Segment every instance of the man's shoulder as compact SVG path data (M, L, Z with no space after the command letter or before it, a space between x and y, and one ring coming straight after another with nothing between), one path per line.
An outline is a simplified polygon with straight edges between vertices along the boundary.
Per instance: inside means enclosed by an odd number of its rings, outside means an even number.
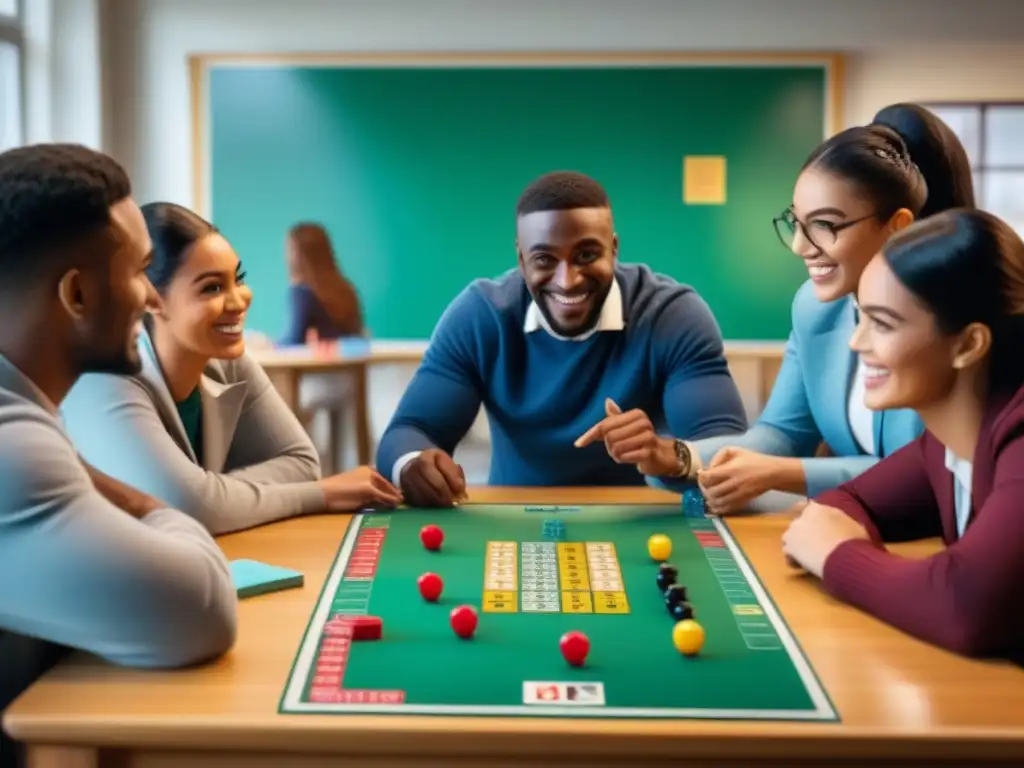
M5 507L18 504L19 489L49 483L60 485L76 479L82 470L76 450L58 418L38 404L31 402L8 390L0 389L0 487L4 488Z
M516 327L521 327L525 319L525 313L531 299L529 292L521 275L516 268L496 277L474 279L450 302L438 324L438 330L477 333L482 331L497 332L511 323Z
M622 292L624 312L628 328L641 329L655 325L665 316L670 314L672 322L694 317L696 315L705 316L710 314L710 308L695 288L668 275L654 271L648 265L636 263L619 263L615 272Z
M463 292L467 300L473 302L481 308L499 315L516 314L523 315L529 303L530 297L525 281L518 269L512 269L496 277L490 278L478 278L472 281Z

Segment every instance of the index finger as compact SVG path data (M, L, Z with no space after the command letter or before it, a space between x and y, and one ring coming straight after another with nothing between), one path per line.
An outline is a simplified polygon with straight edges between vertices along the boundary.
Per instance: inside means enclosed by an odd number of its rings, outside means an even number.
M600 421L589 429L574 442L574 446L578 448L584 447L598 439L602 439L607 419Z

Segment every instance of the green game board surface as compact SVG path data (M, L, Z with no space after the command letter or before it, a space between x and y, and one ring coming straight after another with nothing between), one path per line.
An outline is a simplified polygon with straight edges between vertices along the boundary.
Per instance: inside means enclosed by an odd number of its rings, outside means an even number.
M678 505L590 505L553 511L521 505L468 505L452 510L407 509L354 516L312 615L281 700L282 713L389 713L455 715L773 719L837 721L837 715L808 662L722 520L682 515ZM514 542L518 581L523 580L528 551L557 548L557 542L613 544L628 605L627 613L569 613L565 598L539 613L524 592L516 592L510 604L514 612L484 611L488 542ZM707 640L698 656L683 657L672 644L673 621L655 581L659 566L647 554L647 539L656 532L668 535L674 544L671 558ZM330 636L329 622L337 616L375 615L384 621L381 640L352 641ZM591 649L584 667L570 667L559 651L559 638L568 630L581 630L591 639ZM473 639L458 639L448 622L451 608L467 603L479 610L479 625ZM428 570L442 576L445 590L437 603L426 602L418 593L417 578ZM419 541L420 528L432 523L444 529L442 550L428 552ZM533 684L556 685L558 700L539 700ZM560 534L544 521L557 520L565 526Z

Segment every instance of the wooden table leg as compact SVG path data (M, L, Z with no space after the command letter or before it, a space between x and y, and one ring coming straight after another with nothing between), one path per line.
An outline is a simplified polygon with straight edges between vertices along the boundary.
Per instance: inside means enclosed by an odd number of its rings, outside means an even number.
M360 465L368 465L373 463L373 451L369 412L368 373L368 367L364 364L354 370L354 377L353 407L355 418L355 426L358 460Z

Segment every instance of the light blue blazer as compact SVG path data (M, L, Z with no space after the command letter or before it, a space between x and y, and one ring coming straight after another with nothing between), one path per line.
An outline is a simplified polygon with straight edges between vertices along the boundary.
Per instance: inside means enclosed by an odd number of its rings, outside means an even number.
M783 362L768 402L755 424L744 435L715 437L690 443L705 467L722 447L735 446L774 456L802 457L809 498L834 487L862 473L876 462L917 438L923 432L923 424L915 411L904 409L873 412L875 455L866 455L853 436L848 417L849 394L856 368L856 355L848 345L856 326L855 307L852 295L830 303L819 302L809 280L798 291L792 306L792 328L785 350ZM815 458L814 454L823 440L836 456Z

